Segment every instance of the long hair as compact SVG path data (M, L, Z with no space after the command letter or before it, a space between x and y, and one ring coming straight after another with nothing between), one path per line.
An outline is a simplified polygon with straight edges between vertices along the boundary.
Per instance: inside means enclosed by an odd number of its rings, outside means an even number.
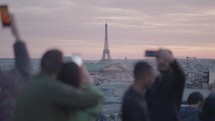
M64 63L60 72L58 76L58 80L59 80L66 84L73 86L77 88L79 88L81 83L82 78L81 77L81 72L79 66L73 62L68 62Z

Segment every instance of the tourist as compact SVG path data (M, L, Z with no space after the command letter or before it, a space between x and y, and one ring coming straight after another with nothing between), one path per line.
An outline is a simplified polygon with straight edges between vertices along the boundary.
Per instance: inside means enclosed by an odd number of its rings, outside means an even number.
M70 85L75 88L79 88L96 95L99 97L99 102L96 106L82 110L73 109L66 107L65 106L63 111L67 114L68 114L70 119L67 121L93 121L98 117L102 110L103 104L103 96L102 94L93 84L89 83L91 81L87 81L83 80L86 79L83 75L88 76L87 79L89 79L90 77L90 75L87 71L83 65L80 67L73 62L68 62L64 64L63 63L62 69L58 77L58 79L62 81L64 83Z
M149 119L148 113L147 104L145 97L145 92L146 94L147 89L149 89L155 79L155 73L153 67L148 64L148 63L141 61L137 63L136 62L133 73L134 75L134 79L135 79L133 83L130 87L125 93L123 98L122 107L122 121L148 121Z
M17 95L24 87L28 82L31 76L31 68L30 61L27 49L25 44L20 38L15 22L15 20L11 14L11 26L12 34L14 35L15 39L14 49L15 61L15 68L12 69L8 71L4 71L4 72L0 70L0 121L11 121L12 119L12 113L15 106L15 99Z
M68 116L64 113L62 113L63 107L74 109L84 109L89 108L96 105L98 102L99 97L95 95L82 90L76 89L71 86L64 84L56 79L61 69L63 62L63 55L61 51L54 49L46 52L43 56L41 60L41 72L32 79L29 85L22 92L17 98L16 102L16 106L14 114L14 121L68 121Z
M181 120L179 121L200 121L199 116L201 105L202 107L203 99L204 99L202 94L198 92L194 92L189 95L187 100L188 106L181 107L179 119Z
M173 56L171 52L172 51L162 49L157 52L156 61L157 63L157 67L160 73L151 89L150 90L147 94L147 99L149 111L150 119L152 121L178 121L178 115L180 108L182 97L185 81L185 76L183 72L175 58Z
M205 100L202 108L202 112L200 116L201 121L215 121L215 93L214 92L210 94Z

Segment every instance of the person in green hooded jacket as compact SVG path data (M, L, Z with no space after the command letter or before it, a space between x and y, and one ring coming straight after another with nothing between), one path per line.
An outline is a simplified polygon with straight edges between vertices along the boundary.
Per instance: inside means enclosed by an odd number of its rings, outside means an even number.
M64 111L64 107L69 109L75 113L75 110L82 110L87 109L96 105L97 105L100 98L96 95L85 91L80 89L75 88L69 85L63 83L57 80L57 76L61 70L63 62L63 55L61 51L54 49L55 50L50 50L46 52L43 56L41 60L41 72L32 79L30 83L18 96L16 100L16 107L14 113L14 121L68 121L72 115L67 115ZM87 75L85 73L81 73L84 75Z
M58 80L62 81L64 83L76 88L80 88L85 91L93 94L99 97L99 102L96 106L89 108L81 110L77 110L75 111L65 107L65 113L69 115L70 119L69 121L92 121L96 119L102 111L103 103L103 96L101 92L94 85L90 84L90 82L85 80L90 78L90 74L88 72L83 66L81 67L80 67L76 64L73 62L68 62L63 64L62 69L58 77ZM87 76L82 74L84 72L85 74L88 73Z

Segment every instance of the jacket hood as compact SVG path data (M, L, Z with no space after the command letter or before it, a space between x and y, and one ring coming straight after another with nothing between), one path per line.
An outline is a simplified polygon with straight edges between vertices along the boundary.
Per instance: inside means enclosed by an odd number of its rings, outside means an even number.
M180 111L180 117L185 118L193 118L191 117L195 116L199 114L199 109L191 107L182 107Z

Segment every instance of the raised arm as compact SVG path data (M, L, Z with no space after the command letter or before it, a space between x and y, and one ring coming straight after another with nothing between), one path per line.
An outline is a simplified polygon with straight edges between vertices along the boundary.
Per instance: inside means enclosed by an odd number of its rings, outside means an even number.
M16 41L14 45L15 62L15 67L22 75L23 76L26 78L30 77L31 72L31 68L30 61L27 49L25 43L21 41L19 33L17 29L17 28L14 16L13 15L9 15L11 16L11 31L13 35L14 36Z
M171 51L169 50L161 49L158 51L157 64L158 68L161 73L162 74L164 75L168 73L172 75L172 79L167 79L168 83L167 85L168 85L174 88L180 89L184 87L185 80L185 76L183 71L174 57Z
M176 86L181 89L182 88L184 87L185 81L185 75L183 71L180 66L176 60L175 60L170 64L174 75L175 81L174 79L175 83L174 81L175 85Z
M20 71L20 72L23 76L27 78L30 77L31 73L31 68L30 61L27 49L25 43L21 41L16 41L14 45L15 62L15 68Z
M100 97L95 95L95 94L90 93L80 89L77 89L71 86L63 84L64 83L59 82L55 81L57 82L53 82L53 84L49 87L50 93L48 94L52 94L51 97L52 101L58 105L68 107L79 109L83 109L95 106L98 102Z

